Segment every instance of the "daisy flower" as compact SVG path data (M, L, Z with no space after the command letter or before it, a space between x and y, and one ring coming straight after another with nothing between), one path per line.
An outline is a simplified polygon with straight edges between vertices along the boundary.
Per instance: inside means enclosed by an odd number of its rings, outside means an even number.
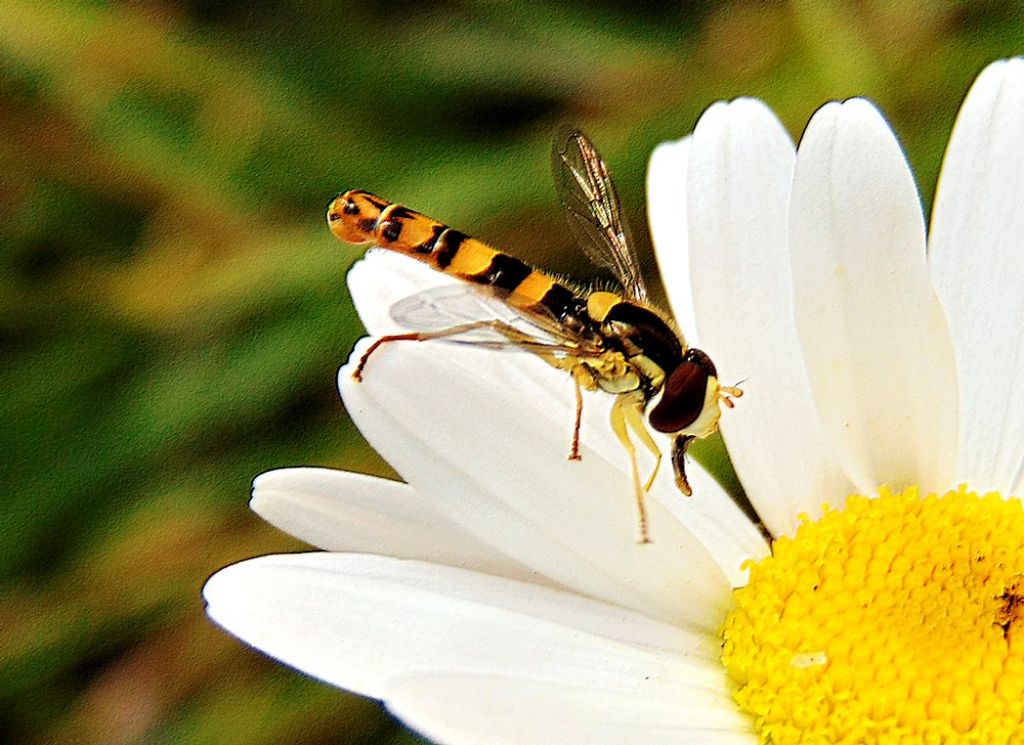
M609 396L588 395L584 409L582 462L565 458L574 405L571 379L528 354L501 354L440 343L392 344L373 357L363 383L351 380L351 363L340 371L341 397L361 431L408 483L313 468L275 470L256 479L252 507L267 520L324 551L253 559L217 572L204 590L211 618L250 645L325 682L384 701L408 725L445 743L708 743L1021 742L1024 737L1024 516L1019 500L1024 448L1024 60L996 62L981 74L962 107L947 150L929 231L907 161L883 116L864 99L828 104L813 115L797 148L771 111L749 98L711 106L688 138L659 146L652 155L648 183L652 233L672 307L692 342L711 353L725 379L746 379L742 404L722 418L722 430L737 472L772 541L768 543L705 472L692 463L693 498L680 496L665 468L650 492L651 545L636 545L628 461L606 423ZM373 336L396 331L386 311L394 300L449 279L403 257L372 252L349 273L359 315Z

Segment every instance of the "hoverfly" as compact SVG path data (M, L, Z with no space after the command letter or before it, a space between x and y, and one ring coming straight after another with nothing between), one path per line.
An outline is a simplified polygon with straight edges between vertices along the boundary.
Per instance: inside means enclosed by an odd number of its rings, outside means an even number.
M610 425L629 456L641 543L649 542L645 502L663 457L644 420L658 432L673 434L672 460L677 486L688 497L692 492L685 473L685 453L693 439L706 437L717 429L722 405L731 408L741 389L719 385L715 365L704 352L689 347L668 316L649 304L647 292L616 191L604 161L583 132L573 128L556 139L552 154L555 182L571 230L586 255L596 264L612 271L622 287L622 294L606 291L583 292L430 217L359 190L346 191L328 205L327 220L332 232L344 242L373 245L409 256L466 283L461 287L436 287L398 302L391 315L410 332L385 336L374 341L357 363L353 376L360 381L370 357L383 345L398 341L443 339L531 352L555 368L569 372L576 387L576 407L569 458L578 461L583 389L614 394ZM451 313L446 323L424 322L414 309L430 308L443 314L444 304L461 294L459 290L496 301L525 323L510 323L507 313L474 319ZM657 459L648 479L641 481L632 434Z

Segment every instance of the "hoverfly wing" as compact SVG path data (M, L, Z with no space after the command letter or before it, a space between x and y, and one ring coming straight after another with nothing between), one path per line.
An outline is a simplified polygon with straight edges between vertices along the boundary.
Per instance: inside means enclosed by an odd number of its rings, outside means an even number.
M412 331L434 332L458 325L491 318L512 323L516 317L514 311L503 304L485 296L465 284L445 284L423 290L395 302L390 309L391 318L402 328Z
M568 224L580 247L593 262L612 271L630 298L637 301L646 301L647 293L638 261L634 252L630 230L622 211L619 199L606 165L594 146L583 132L574 128L564 128L555 138L552 153L553 173L557 192L565 208Z
M554 354L581 357L594 356L602 351L569 336L553 317L548 319L535 312L528 319L497 298L486 295L470 285L452 284L428 288L398 301L391 306L390 314L395 323L407 330L427 333L443 331L458 326L480 322L495 321L514 331L517 338L513 339L492 327L483 326L439 340L490 349Z

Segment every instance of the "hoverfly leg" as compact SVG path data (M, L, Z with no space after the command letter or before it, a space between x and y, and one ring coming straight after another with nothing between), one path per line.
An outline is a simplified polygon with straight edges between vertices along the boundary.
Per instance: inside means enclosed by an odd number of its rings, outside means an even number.
M696 438L692 435L677 435L673 443L672 460L675 476L677 486L684 495L688 497L692 495L692 491L685 472L685 458L686 452L691 442Z
M491 319L460 324L434 331L386 335L375 340L361 357L351 376L359 383L362 379L362 374L369 357L379 348L385 344L397 341L424 341L444 338L464 334L482 328L489 328L500 333L513 341L523 341L532 338L503 321Z
M574 382L576 406L572 440L569 460L582 460L579 446L583 404L582 389L593 391L598 389L597 379L593 369L587 364L553 357L549 359L542 356L552 366L565 368L566 362L572 362L570 372Z
M573 377L576 407L570 453L567 459L577 461L581 460L580 447L580 435L583 404L582 388L579 378L574 374Z
M659 471L662 459L661 450L646 427L644 417L644 407L645 403L643 397L638 393L631 395L632 405L625 409L627 422L640 439L640 440L655 458L655 464L644 486L645 492L650 490Z
M631 472L638 514L639 543L650 543L647 514L645 502L647 489L641 484L635 448L627 430L631 428L637 431L634 421L638 418L635 412L642 411L643 398L635 393L628 393L617 396L611 411L611 427L630 457ZM649 447L647 440L654 444L646 430L642 428L641 440Z
M414 332L382 336L374 341L360 358L352 375L354 380L361 382L366 364L370 356L384 344L396 341L424 341L455 336L483 328L488 328L504 336L512 342L530 343L537 341L534 337L497 318L460 324L430 332ZM598 386L596 373L590 366L570 357L565 357L541 351L533 350L534 355L553 367L570 372L574 381L576 405L572 439L569 460L581 460L580 441L583 402L582 389L597 390Z
M420 333L407 333L405 334L387 335L374 340L367 350L360 358L355 369L352 374L352 378L358 382L362 382L362 374L369 358L378 348L387 343L403 340L411 340L420 341L422 336Z

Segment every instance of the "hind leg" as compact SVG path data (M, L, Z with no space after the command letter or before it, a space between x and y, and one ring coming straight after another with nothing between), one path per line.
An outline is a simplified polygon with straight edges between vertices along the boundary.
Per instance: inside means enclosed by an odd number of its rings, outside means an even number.
M546 345L528 334L500 320L490 319L457 325L429 332L413 332L383 336L375 340L360 358L352 375L354 380L361 383L366 365L371 355L384 345L399 341L427 341L457 336L485 328L495 331L533 354L551 366L571 373L575 388L575 414L569 460L581 460L580 449L580 436L583 402L582 389L596 390L598 386L596 375L590 366L569 356L559 356L545 350Z
M361 381L364 369L371 355L384 345L399 341L425 341L446 338L468 333L480 329L486 328L496 331L512 341L519 341L525 343L535 340L511 326L499 320L486 320L460 324L438 330L426 332L412 332L400 334L385 335L375 340L360 358L351 376L357 381Z

